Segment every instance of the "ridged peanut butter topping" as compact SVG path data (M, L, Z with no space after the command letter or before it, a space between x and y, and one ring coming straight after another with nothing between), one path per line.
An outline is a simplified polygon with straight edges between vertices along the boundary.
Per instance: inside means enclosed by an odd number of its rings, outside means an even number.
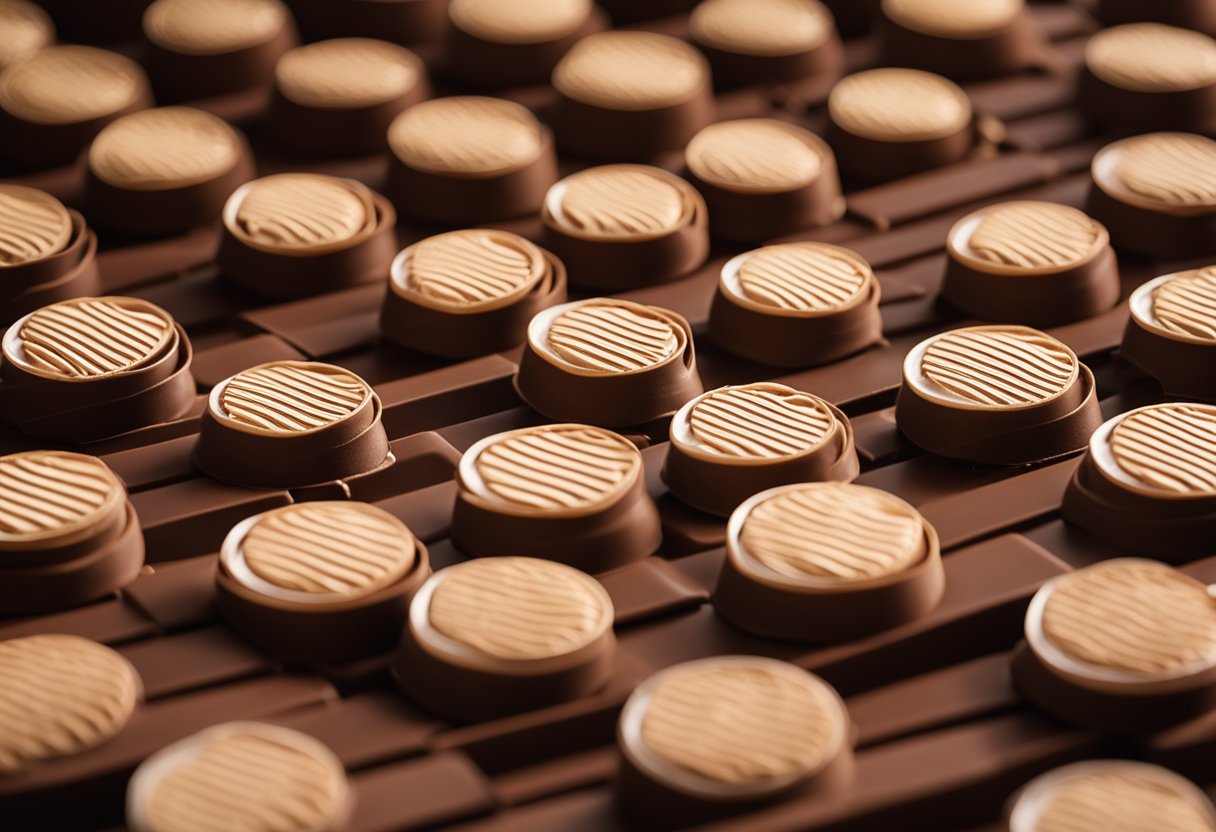
M817 0L706 0L697 5L690 18L690 28L693 39L699 43L725 51L749 55L766 56L794 55L810 51L823 44L835 31L834 21L829 11Z
M354 238L367 226L371 210L369 193L360 185L333 177L316 174L292 173L275 175L256 180L240 192L240 201L235 211L233 230L250 243L271 249L306 250L340 245Z
M1001 265L1031 269L1062 268L1084 262L1096 253L1096 248L1103 236L1102 227L1085 213L1069 206L1044 202L1019 201L1002 204L987 212L974 230L968 242L971 253L978 259Z
M834 246L815 243L789 243L764 247L752 252L740 264L737 274L738 291L746 298L759 305L796 312L827 312L850 305L871 285L872 272L861 257Z
M512 233L488 229L467 229L431 237L416 244L409 259L406 285L409 290L440 304L453 307L470 307L488 303L523 292L535 285L545 273L546 265L543 254L534 244Z
M53 42L55 35L54 26L48 15L37 5L26 0L0 0L0 70L9 65L34 53Z
M547 336L547 342L554 355L572 367L599 374L608 374L637 371L660 364L675 355L683 346L683 334L669 318L645 306L598 300L580 304L560 314L552 321Z
M341 421L356 411L370 395L370 387L355 374L336 366L314 362L281 361L263 365L243 371L227 380L219 398L220 416L238 424L278 433L291 433L316 429Z
M729 190L781 192L803 187L815 181L823 170L823 159L820 144L813 135L801 128L772 119L744 119L717 123L704 128L689 143L685 151L685 159L690 171L703 181Z
M1204 806L1185 780L1169 772L1131 771L1113 767L1110 771L1099 769L1067 780L1056 787L1047 798L1030 832L1144 832L1148 830L1169 830L1173 832L1213 832L1216 828L1210 808Z
M36 635L0 642L0 761L0 775L15 774L40 761L81 753L104 744L123 729L140 698L141 683L135 669L118 653L93 641L70 635Z
M963 403L988 408L1009 408L1039 404L1064 393L1077 377L1079 364L1075 356L1064 344L1039 331L1020 326L985 326L955 330L933 340L922 356L921 372L928 383Z
M204 55L226 53L259 45L273 39L290 19L285 6L277 0L157 0L146 10L143 20L144 32L151 41L168 50L188 54Z
M1059 578L1043 609L1042 626L1044 636L1066 655L1095 666L1149 676L1167 674L1189 665L1216 661L1216 599L1209 594L1206 586L1168 566L1155 562L1127 559L1104 562Z
M994 33L1011 24L1023 12L1024 0L882 0L882 10L888 18L906 28L933 35L950 38L962 38L977 37Z
M557 40L578 31L593 10L592 0L453 0L449 8L450 17L454 25L473 36L492 43L513 44L532 44Z
M403 96L416 87L423 73L423 65L414 52L392 43L368 38L342 38L322 41L298 47L284 54L274 68L277 88L284 97L302 106L330 110L342 110L374 106Z
M72 221L65 207L51 195L41 191L21 186L0 184L0 269L40 261L63 250L71 239Z
M662 108L687 101L706 89L709 79L707 63L697 50L684 42L665 35L636 31L611 31L588 36L575 45L555 69L551 83L564 95L579 102L607 109L626 110L644 110Z
M1155 133L1135 137L1119 143L1113 173L1119 184L1141 199L1168 208L1216 207L1216 141L1199 135L1180 133Z
M633 445L617 434L591 426L557 425L509 433L485 447L476 458L474 465L485 489L502 503L519 508L541 511L555 511L584 508L613 501L635 481L641 468L640 454Z
M1208 405L1171 403L1136 410L1124 418L1113 428L1109 438L1111 453L1117 466L1144 487L1189 496L1216 494L1216 407Z
M559 225L594 237L623 237L657 235L677 230L687 213L685 186L663 170L637 165L609 165L587 169L567 177L559 185L561 196L554 212Z
M726 784L745 784L809 775L826 762L835 751L845 726L841 707L826 684L796 668L778 670L767 664L706 663L674 668L656 685L641 724L641 737L646 746L666 762L704 778Z
M1157 324L1167 330L1200 339L1216 341L1216 265L1184 273L1168 281L1159 287L1153 295L1152 310Z
M506 100L475 96L458 96L422 102L403 112L390 126L388 136L390 146L399 159L411 166L434 172L459 175L494 174L524 167L539 157L543 147L542 129L536 119L526 108Z
M179 188L212 180L232 169L241 157L241 142L234 130L223 121L205 112L187 107L167 107L138 112L118 119L100 132L89 149L88 158L90 168L99 178L117 187L133 190L158 190Z
M354 502L308 502L278 509L264 515L250 528L241 545L244 561L255 575L275 586L292 591L355 598L369 595L396 582L409 571L415 560L415 542L403 525L390 515L370 505Z
M1170 92L1196 89L1216 84L1216 40L1199 32L1153 23L1136 23L1099 31L1088 41L1085 55L1087 66L1096 76L1110 84L1125 89L1143 92Z
M721 388L702 395L693 406L687 418L691 435L703 448L725 456L746 459L771 459L802 453L822 443L838 426L838 420L821 399L779 384L757 383L748 385Z
M832 121L848 132L869 139L892 142L924 140L945 137L963 130L971 120L971 104L965 93L955 84L943 77L918 70L898 68L880 68L857 73L841 80L830 93L828 105Z
M313 739L288 729L255 723L232 723L211 728L166 750L182 752L148 789L142 811L147 832L317 832L334 829L348 810L350 798L345 772L336 757Z
M0 457L0 542L23 543L64 537L78 530L86 530L104 521L119 509L126 491L118 477L97 457L67 452L49 451L29 451Z
M903 572L924 556L924 524L919 514L904 501L877 489L847 484L827 482L809 483L781 491L754 506L743 523L739 541L746 552L759 563L785 577L841 581L873 579Z
M0 107L23 122L52 125L74 124L109 116L131 105L147 92L147 79L139 65L118 53L86 46L67 45L46 47L0 74Z
M611 623L611 611L605 595L593 578L570 567L552 561L519 557L481 558L444 570L429 602L429 621L432 627L445 636L483 654L500 659L518 661L537 660L566 655L588 645L607 630Z
M84 379L137 369L160 356L169 342L174 331L172 321L164 311L148 303L131 298L106 297L69 300L41 308L26 318L17 335L25 364L44 374L65 379Z

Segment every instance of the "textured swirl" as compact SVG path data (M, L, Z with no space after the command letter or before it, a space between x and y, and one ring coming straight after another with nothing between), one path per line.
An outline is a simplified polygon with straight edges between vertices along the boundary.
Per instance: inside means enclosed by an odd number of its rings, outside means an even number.
M746 663L725 661L692 663L672 669L657 683L642 721L641 738L651 751L671 764L702 777L723 783L745 784L809 774L827 761L846 725L842 710L830 689L821 680L793 667L775 667L765 659Z
M284 54L276 64L275 73L277 88L288 99L303 106L327 110L371 107L405 95L417 85L424 71L422 63L414 53L398 45L378 40L362 38L343 38L323 41L295 48Z
M1169 331L1216 342L1216 266L1210 266L1203 269L1191 271L1173 278L1159 287L1153 295L1153 314L1157 324Z
M132 105L147 93L147 78L136 63L117 53L85 46L68 45L45 48L5 72L0 78L0 107L17 118L27 122L52 125L74 124L110 116Z
M592 12L593 6L591 0L453 0L448 10L453 24L473 36L488 42L508 44L533 44L554 41L572 34L580 28Z
M82 454L51 451L29 451L0 457L0 538L16 541L42 539L102 521L110 509L117 508L126 490L117 477L99 458Z
M543 147L542 129L528 109L506 100L472 96L462 96L437 99L420 103L403 112L390 126L388 136L390 147L401 161L413 167L446 174L490 175L524 167L539 157Z
M1125 89L1146 92L1170 92L1196 89L1216 84L1216 40L1202 33L1153 23L1139 23L1110 28L1097 33L1087 42L1085 58L1090 71L1107 83Z
M40 7L26 0L0 0L0 70L17 61L25 58L53 42L55 33L52 21Z
M1129 414L1113 428L1109 441L1115 463L1125 472L1145 487L1187 496L1216 494L1216 406L1171 403L1140 409Z
M879 141L897 142L938 138L954 134L964 129L971 120L971 105L965 93L957 86L943 77L918 70L894 68L882 68L857 73L841 80L830 93L828 105L831 118L841 128L856 135Z
M292 591L354 598L366 596L392 584L408 572L415 560L415 542L404 527L390 515L370 505L354 502L309 502L281 508L263 515L245 536L241 547L245 563L255 575L275 586Z
M822 443L838 426L837 419L821 399L779 384L758 383L742 386L724 387L702 395L692 407L688 419L690 432L703 448L725 456L749 459L771 459L802 453Z
M241 142L234 130L223 121L207 113L189 107L168 107L135 113L119 119L102 130L91 145L88 156L90 168L100 178L117 187L135 190L157 190L179 188L212 180L232 169L238 163L241 152Z
M44 259L63 250L70 240L72 231L71 217L61 203L49 194L27 187L0 184L0 268L23 265Z
M921 370L926 380L966 403L995 408L1024 406L1042 403L1066 391L1078 374L1078 360L1065 345L1045 334L1028 328L992 326L958 329L933 340L923 354Z
M1022 12L1024 5L1023 0L882 0L882 10L887 18L908 29L948 38L974 38L994 33L1013 23Z
M93 641L70 635L37 635L0 642L0 763L0 775L18 773L37 761L77 754L99 746L124 728L141 694L141 682L134 668L118 653Z
M671 37L653 33L629 31L613 31L590 35L575 45L555 69L552 82L559 92L571 99L604 109L633 110L656 109L688 101L708 87L709 75L705 59L690 45Z
M1078 660L1106 668L1151 676L1171 673L1193 663L1216 660L1216 602L1201 583L1164 564L1148 561L1125 559L1100 563L1059 578L1044 607L1042 623L1044 636L1061 651Z
M759 305L797 312L827 312L850 305L871 284L872 274L867 264L858 256L833 246L815 243L789 243L764 247L748 254L737 270L738 291L744 297Z
M979 259L1002 265L1032 269L1069 267L1083 262L1094 254L1097 242L1103 236L1101 226L1082 211L1060 204L1027 201L1004 203L985 213L967 243L972 254Z
M1121 152L1116 161L1115 176L1128 191L1153 203L1175 208L1216 207L1216 141L1202 136L1178 133L1156 133L1128 139L1118 145Z
M313 832L335 828L349 810L349 787L341 763L329 750L310 737L285 728L257 723L229 723L203 731L160 752L170 756L161 776L149 787L140 810L147 832Z
M221 54L251 47L268 42L280 32L289 20L289 12L279 0L156 0L144 13L143 30L151 41L169 51L199 55Z
M173 322L166 313L151 304L129 298L110 297L69 300L41 308L25 319L18 334L18 340L26 364L45 374L66 378L89 378L137 369L162 355L173 334Z
M823 44L834 33L835 27L831 13L817 0L707 0L698 4L690 18L691 35L698 43L725 51L747 55L768 56L794 55L810 51Z
M355 238L373 218L369 192L361 184L324 175L296 173L269 176L254 181L238 192L233 227L249 243L274 249L303 250L339 245Z
M415 244L408 263L407 289L438 303L454 307L472 307L488 303L523 292L535 285L546 272L545 258L536 246L523 238L511 233L489 229L468 229L435 236Z
M739 541L748 554L759 563L784 577L842 581L873 579L902 572L919 562L924 554L924 526L920 515L908 503L877 489L841 483L806 483L783 490L753 507L743 523Z
M517 507L541 511L554 511L583 508L612 501L635 481L641 469L640 455L633 445L618 435L598 428L577 426L552 426L508 433L484 448L475 460L475 469L485 489L504 503Z
M1046 796L1033 828L1035 832L1141 832L1154 829L1175 832L1216 832L1210 808L1204 805L1189 782L1165 769L1151 770L1145 766L1133 771L1121 767L1104 770L1098 769L1064 781Z
M606 595L593 578L568 566L551 561L519 557L480 558L441 571L428 608L430 626L450 639L494 658L516 661L538 660L569 654L591 643L611 626L612 612Z
M663 234L677 229L686 216L687 201L684 184L661 169L630 165L612 165L588 169L567 178L556 187L561 197L553 212L560 225L594 237L624 237Z
M370 395L370 390L363 380L349 371L327 364L312 362L281 361L255 367L238 373L226 382L219 398L220 415L236 423L277 433L291 433L316 429L341 421L357 410Z
M640 370L660 364L677 353L683 346L683 334L671 319L648 307L630 303L601 300L595 300L576 305L553 319L547 334L548 345L555 355L570 366L600 374L608 374Z
M806 186L818 178L824 166L820 143L809 131L780 121L767 119L745 119L717 123L702 130L690 141L685 151L686 162L691 172L703 181L730 190L783 192Z

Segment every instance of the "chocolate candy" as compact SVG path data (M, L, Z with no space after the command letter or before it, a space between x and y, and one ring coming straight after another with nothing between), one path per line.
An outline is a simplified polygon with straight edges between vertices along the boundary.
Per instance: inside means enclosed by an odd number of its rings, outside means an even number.
M508 232L489 229L467 229L430 237L403 250L393 262L380 327L386 338L423 353L453 358L468 358L509 349L526 340L528 324L536 313L566 300L566 272L560 261L524 238Z
M1114 246L1118 251L1168 258L1198 257L1211 254L1216 228L1216 141L1199 135L1184 133L1151 133L1122 140L1106 146L1094 158L1091 169L1092 182L1086 211L1109 229Z
M557 180L557 165L550 132L524 107L502 99L473 96L458 96L427 101L412 107L392 121L387 137L392 154L387 191L401 213L424 221L454 224L475 224L525 215L538 211L546 191Z
M104 126L120 116L151 106L152 98L147 78L138 64L117 53L85 46L49 46L10 66L0 74L0 157L21 166L40 168L72 162Z
M411 597L431 572L426 549L402 522L386 512L363 502L305 502L258 514L236 525L224 541L216 577L219 608L230 625L275 657L294 663L321 664L351 661L392 650L397 644Z
M708 256L709 240L706 205L700 194L684 180L660 168L639 165L619 164L588 168L563 179L548 190L541 213L544 224L543 244L563 261L574 286L613 291L642 287L684 276L701 265Z
M1117 305L1120 294L1119 270L1106 228L1079 210L1056 203L1022 201L993 204L964 217L951 229L947 239L949 259L940 296L967 314L990 321L1052 326L1090 318Z
M430 95L426 67L412 51L385 41L362 38L339 38L297 47L282 55L274 69L275 90L264 127L279 145L290 151L311 156L340 156L376 153L383 149L386 131L396 115Z
M1140 734L1205 713L1216 704L1216 605L1206 586L1166 565L1154 561L1126 558L1105 561L1048 581L1034 597L1025 617L1025 644L1015 657L1013 669L1015 685L1041 708L1072 723L1120 734Z
M806 129L776 119L744 119L713 124L700 131L687 145L684 156L687 174L707 202L711 234L716 238L745 242L765 240L807 228L829 225L841 217L845 210L834 154L825 142Z
M55 39L54 24L48 15L35 3L24 0L0 0L0 71L51 44Z
M195 383L190 371L192 351L188 337L167 312L145 301L120 296L69 300L41 308L15 322L3 336L3 362L0 366L0 409L6 421L29 435L68 442L91 442L181 417L194 402Z
M1216 36L1216 8L1207 0L1163 0L1149 4L1136 0L1098 0L1097 16L1107 26L1146 21L1153 21L1207 33Z
M389 201L357 181L316 174L290 173L259 178L238 188L228 200L223 211L224 231L217 257L217 264L227 278L262 296L275 299L290 299L327 292L362 284L383 281L396 249L394 229L397 215Z
M1132 294L1129 302L1131 315L1125 330L1119 354L1160 383L1165 392L1172 396L1216 402L1216 369L1211 360L1216 342L1216 265L1159 277L1144 284Z
M724 656L679 664L654 675L637 687L624 706L618 723L617 740L621 753L621 769L617 784L617 799L631 823L641 829L675 828L720 817L799 792L827 797L842 791L851 779L852 759L849 716L837 693L822 679L784 662L753 656Z
M912 67L942 74L957 80L970 80L1000 76L1026 69L1044 62L1043 54L1046 50L1042 35L1028 16L1023 0L882 0L881 34L882 60L887 65Z
M910 504L879 489L837 482L790 484L758 493L741 504L731 517L727 539L727 557L714 594L715 610L737 626L762 637L824 643L850 641L914 621L935 609L944 592L944 576L936 531Z
M388 457L388 441L381 420L380 399L360 377L342 368L318 362L274 361L241 371L212 388L193 455L195 465L214 478L249 486L290 488L338 480L381 467Z
M132 234L166 234L180 232L218 220L227 197L253 174L253 167L248 148L242 136L227 123L203 111L186 107L166 107L135 113L114 121L99 133L89 149L84 211L97 226Z
M254 722L229 722L212 727L165 747L146 759L136 771L127 788L127 825L135 832L177 832L188 829L290 828L334 832L346 829L356 799L340 760L328 747L307 734L279 726Z
M1045 460L1081 450L1101 420L1092 373L1065 344L1037 330L1019 326L977 326L953 330L923 341L909 352L903 364L903 381L896 403L896 418L900 431L910 440L929 452L957 459L988 464L1017 465Z
M879 313L880 287L868 263L857 253L825 243L785 243L762 248L736 256L724 265L709 315L709 331L716 344L733 353L768 366L803 367L830 363L881 341L882 323Z
M580 157L610 160L634 160L682 148L694 134L713 120L714 108L709 67L704 57L692 46L668 36L641 31L614 31L591 35L578 42L554 69L551 82L560 94L554 118L558 144L564 151Z
M675 497L705 512L728 517L742 501L761 490L795 482L828 480L849 481L858 476L859 466L849 421L836 407L817 397L780 384L763 382L725 387L702 394L688 403L673 418L670 430L671 446L661 475Z
M961 88L940 75L912 69L882 68L860 72L842 79L833 89L828 100L829 126L827 136L845 177L861 181L883 181L961 161L971 153L975 140L971 103Z
M400 653L394 667L399 686L414 700L441 715L463 721L483 720L554 705L596 692L608 681L616 655L612 601L595 579L560 563L528 557L505 557L470 561L442 569L425 582L412 603Z
M669 415L703 390L697 370L691 329L683 318L667 310L610 298L596 298L553 307L536 315L529 326L528 337L516 378L516 388L524 400L539 412L556 420L573 420L610 427L634 426Z
M129 584L138 575L144 561L143 535L121 480L97 457L58 451L31 451L0 457L0 552L4 553L0 573L0 615L40 613L69 608L105 596Z
M657 550L661 537L658 513L646 490L641 457L635 445L616 433L586 425L561 424L510 431L490 436L473 445L462 457L457 474L458 489L451 529L453 543L475 556L530 554L561 562L589 572L601 572L645 557Z

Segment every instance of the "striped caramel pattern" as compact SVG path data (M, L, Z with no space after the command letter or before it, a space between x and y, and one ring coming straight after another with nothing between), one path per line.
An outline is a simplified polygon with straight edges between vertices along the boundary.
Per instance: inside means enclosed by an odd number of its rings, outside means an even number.
M362 187L336 178L322 175L297 173L269 176L250 183L235 211L235 226L247 241L268 247L286 249L306 249L342 243L355 237L367 226L369 219L369 198Z
M492 43L523 45L557 40L573 33L589 18L593 8L592 0L453 0L449 8L450 19L455 26L473 36Z
M838 426L837 419L821 399L778 384L759 383L749 385L721 388L702 395L693 406L688 417L689 431L702 447L725 456L747 459L773 459L802 453L822 443Z
M1077 359L1066 346L1043 333L1023 327L990 326L959 329L933 340L923 354L921 368L925 379L964 402L984 407L1015 407L1039 404L1064 392L1076 376L1078 368Z
M821 45L834 33L835 27L831 14L818 0L706 0L697 5L689 19L692 38L699 43L725 51L758 56L774 56L793 55L810 51Z
M669 174L661 170L631 165L612 165L588 169L566 178L562 184L559 221L565 226L593 236L620 237L666 233L677 229L685 215L686 201L681 185Z
M226 381L219 399L220 415L235 423L272 432L291 433L316 429L341 421L356 411L370 395L370 388L356 375L336 366L313 362L282 361L259 366L239 373Z
M1216 828L1211 814L1190 791L1184 791L1174 776L1163 776L1169 772L1155 773L1111 769L1095 771L1069 779L1057 786L1046 799L1034 825L1034 832L1139 832L1152 829L1169 830L1173 832L1214 832Z
M832 246L815 243L788 243L763 247L749 254L740 264L737 274L739 289L744 297L760 305L796 312L826 312L850 305L871 283L871 272L860 257Z
M1125 89L1143 92L1166 92L1190 90L1216 84L1216 40L1202 33L1154 23L1137 23L1100 30L1087 42L1085 57L1088 68L1098 77L1110 84Z
M1162 284L1153 294L1152 305L1153 316L1157 324L1168 331L1210 341L1216 341L1216 265L1181 274Z
M96 377L140 368L161 355L173 333L173 323L163 311L145 302L129 298L106 297L69 300L41 308L25 319L17 333L25 364L47 375L75 379Z
M420 60L410 50L389 42L365 38L338 38L297 47L284 54L274 68L277 88L286 98L300 105L321 109L351 109L374 106L404 95L418 84L424 71Z
M699 52L686 43L665 35L636 31L609 31L588 36L575 45L555 69L551 82L563 95L583 103L608 109L643 110L674 105L691 99L706 87L709 76L706 62Z
M388 136L390 146L399 159L412 166L448 174L489 174L523 167L538 158L542 150L542 130L534 116L522 106L506 100L474 96L457 96L423 102L407 109L390 126Z
M1102 233L1101 226L1083 212L1069 206L1043 202L1014 202L1000 205L985 214L971 235L968 246L978 259L1001 265L1031 269L1061 268L1081 263L1091 256Z
M1117 466L1144 487L1186 496L1216 494L1216 407L1196 404L1165 404L1134 411L1116 424L1109 437L1111 453Z
M18 540L46 536L102 520L107 507L116 505L116 499L125 490L114 473L98 458L81 454L47 451L29 451L0 457L0 535Z
M705 128L691 140L684 152L689 169L699 178L714 185L730 189L790 190L807 185L818 178L823 168L823 160L810 135L800 128L774 120L762 119L745 119L718 123Z
M543 254L534 244L514 234L490 229L468 229L434 236L414 245L408 264L407 289L442 304L455 307L468 307L492 302L512 295L536 284L545 273L546 266Z
M1115 177L1124 188L1139 197L1171 208L1192 208L1216 205L1216 141L1202 136L1180 133L1155 133L1128 139L1117 145L1119 152L1114 170Z
M646 307L620 302L594 300L579 304L558 315L551 323L546 337L548 345L555 356L570 366L600 374L637 371L660 364L675 355L682 347L682 338L676 325L668 318Z
M829 97L829 111L832 119L844 130L863 137L880 141L902 141L943 137L956 133L966 127L971 118L971 105L964 92L950 81L940 76L917 70L898 68L881 68L861 72L845 77L832 90Z
M61 203L51 195L26 187L0 184L0 268L17 266L42 260L63 250L71 240L72 226L71 217Z
M1012 23L1023 12L1024 0L883 0L882 7L884 15L907 28L947 37L967 38L995 32Z
M0 107L23 121L50 125L73 124L109 116L133 104L147 89L146 77L138 65L126 57L106 50L76 45L61 45L42 49L5 73L0 80Z
M100 132L88 151L90 169L100 178L118 187L137 190L156 190L182 187L215 179L233 168L240 161L241 145L236 133L227 123L205 112L187 107L165 107L130 114L113 122Z
M256 46L271 40L283 29L289 19L287 8L278 0L156 0L146 11L143 20L144 32L152 41L171 51L200 55L220 54Z

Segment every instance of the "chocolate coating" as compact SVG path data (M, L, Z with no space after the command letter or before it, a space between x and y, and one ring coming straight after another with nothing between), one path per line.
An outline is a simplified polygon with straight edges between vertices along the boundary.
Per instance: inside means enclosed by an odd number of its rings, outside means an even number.
M1216 343L1216 267L1210 266L1155 278L1138 288L1129 299L1131 315L1124 333L1120 354L1141 370L1159 381L1167 395L1216 402L1216 374L1212 373L1210 358L1212 348Z
M1107 27L1130 23L1151 21L1194 30L1216 36L1216 10L1208 0L1164 0L1150 5L1134 0L1098 0L1097 16Z
M882 0L881 37L883 63L888 65L912 67L939 73L958 80L969 80L1000 76L1046 63L1046 48L1041 33L1028 18L1023 0Z
M831 13L815 0L709 0L698 4L689 20L690 35L711 61L715 81L720 87L762 83L793 83L818 76L830 78L839 73L843 63L842 50Z

